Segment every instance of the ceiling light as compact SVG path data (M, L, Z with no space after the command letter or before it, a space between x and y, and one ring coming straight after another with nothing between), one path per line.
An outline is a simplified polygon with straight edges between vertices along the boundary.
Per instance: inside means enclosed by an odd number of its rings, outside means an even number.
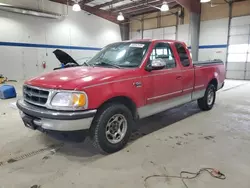
M200 0L201 3L206 3L212 1L210 0Z
M77 3L75 3L72 8L72 10L77 12L82 10L81 9L81 8L79 4Z
M164 12L169 11L169 7L166 1L164 1L160 9L163 13Z
M120 12L117 17L118 22L119 21L123 21L124 20L124 16L123 16L122 12Z

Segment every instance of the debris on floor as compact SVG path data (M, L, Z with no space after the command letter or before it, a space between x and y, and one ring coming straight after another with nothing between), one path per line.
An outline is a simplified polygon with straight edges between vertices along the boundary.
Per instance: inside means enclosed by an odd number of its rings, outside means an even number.
M1 73L0 75L0 84L4 84L6 82L17 82L17 80L10 80L6 77L4 77Z
M0 163L0 167L1 166L17 162L24 159L34 156L47 151L49 150L50 152L50 154L55 154L55 152L64 146L64 143L61 143L57 144L53 144L41 149L35 150L28 153L23 154L19 156L13 157L5 161L1 161Z
M58 148L50 150L50 153L42 158L44 160L50 159L55 153L56 155L56 152L62 147L58 147Z
M215 138L215 136L205 136L204 138L207 140L211 140Z
M11 104L10 102L10 107L14 109L18 109L16 105L16 102L12 102Z
M41 188L41 186L39 185L34 185L29 188Z
M5 77L4 77L1 73L0 76L0 84L6 83L4 82L8 79Z

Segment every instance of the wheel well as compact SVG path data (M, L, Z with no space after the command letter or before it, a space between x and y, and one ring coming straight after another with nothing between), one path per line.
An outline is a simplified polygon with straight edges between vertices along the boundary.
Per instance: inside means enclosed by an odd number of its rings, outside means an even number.
M105 105L109 103L119 103L125 105L131 112L135 120L136 119L138 118L137 109L136 105L133 100L128 97L122 96L116 96L118 97L114 97L108 100L102 104L99 108L99 109L103 107Z
M218 89L218 83L217 79L213 78L215 79L213 79L209 82L209 86L211 84L215 86L216 90Z

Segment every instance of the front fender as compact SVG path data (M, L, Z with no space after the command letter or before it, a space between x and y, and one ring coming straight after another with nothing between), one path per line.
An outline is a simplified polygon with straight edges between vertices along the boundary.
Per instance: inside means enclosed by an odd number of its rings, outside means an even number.
M126 97L130 99L135 103L137 108L144 105L144 94L143 87L137 87L135 83L136 82L141 81L137 79L139 78L134 78L136 79L119 81L116 82L103 84L96 85L85 88L84 89L88 96L88 104L89 104L88 108L91 109L96 109L102 105L102 104L111 99L115 97Z

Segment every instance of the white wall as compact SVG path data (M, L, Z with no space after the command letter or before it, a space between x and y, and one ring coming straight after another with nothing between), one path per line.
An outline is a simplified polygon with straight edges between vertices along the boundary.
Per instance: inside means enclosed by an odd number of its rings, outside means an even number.
M224 18L224 19L211 20L207 21L202 21L200 27L199 49L199 61L211 60L216 59L220 59L224 61L225 63L226 59L227 44L228 32L228 18ZM178 40L185 42L189 47L191 44L190 28L189 24L185 24L183 25L179 25L178 28Z
M225 62L226 60L227 45L228 33L228 28L229 18L225 18L221 19L205 21L202 21L200 27L199 50L199 61L211 60L216 59L220 59ZM158 39L175 39L176 33L176 27L168 27L166 28L160 28L156 29L144 30L144 38L147 39L153 38ZM190 48L191 44L190 24L185 24L183 25L178 25L177 34L177 40L185 42ZM139 32L131 32L131 39L141 39L141 33Z
M176 27L174 26L170 26L172 27L166 27L162 28L152 29L144 30L143 33L143 38L146 39L164 39L175 40L176 38ZM141 36L141 31L135 32L137 31L130 33L130 37L132 40L141 39L142 35Z
M141 39L142 37L141 31L133 31L135 32L130 32L130 39L133 40Z
M89 15L83 11L79 12L72 12L70 6L68 15L64 19L58 20L23 15L0 11L0 74L3 74L10 79L26 79L46 71L50 71L54 68L60 66L58 61L52 53L56 48L48 48L52 45L60 45L63 47L86 47L101 48L110 43L118 41L121 41L120 30L118 25L93 15ZM79 49L62 49L70 54L76 59L92 56L99 51L95 49L85 50L81 48ZM51 2L44 1L45 3L43 7L55 10L54 12L66 14L66 6ZM3 42L8 42L23 43L49 45L46 47L19 47L4 45ZM30 4L31 0L21 0L24 4L21 5L31 5L34 7L42 5ZM47 67L44 71L42 67L42 62L46 61Z
M202 21L201 24L200 28L200 32L199 47L200 45L199 54L199 60L203 61L204 60L222 59L225 63L226 59L227 44L228 34L228 25L229 21L228 17L223 19L212 20L206 21Z
M191 39L190 26L189 24L185 24L183 25L179 25L178 27L177 38L179 41L183 41L184 42L189 46L191 45Z

